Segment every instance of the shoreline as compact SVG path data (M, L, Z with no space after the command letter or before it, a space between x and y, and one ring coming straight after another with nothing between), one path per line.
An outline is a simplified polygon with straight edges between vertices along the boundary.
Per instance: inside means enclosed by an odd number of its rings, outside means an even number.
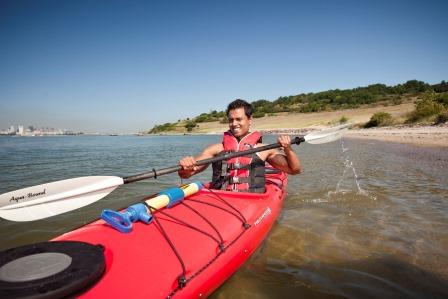
M344 117L348 122L352 124L352 128L344 135L346 138L359 139L368 139L430 147L439 147L444 148L448 147L448 124L437 125L423 124L404 125L402 124L388 127L360 128L355 127L368 122L373 114L379 112L388 112L399 123L403 123L407 114L415 109L414 98L401 104L395 105L384 105L366 106L358 108L330 111L307 113L278 113L274 116L268 116L254 119L252 130L256 130L266 134L279 134L304 135L312 131L328 128L340 124L339 120ZM157 134L151 134L152 136L191 135L200 135L221 134L228 129L228 125L214 121L216 122L211 122L199 123L194 132L176 131Z
M399 125L386 127L362 128L353 128L348 130L344 135L345 138L354 139L365 139L415 145L425 147L436 147L443 148L448 147L448 124L436 125L426 125L419 124L415 125ZM313 131L331 127L329 126L312 126L299 129L293 128L285 128L257 129L263 134L278 134L303 135ZM143 136L160 136L203 135L219 135L223 132L192 132L187 134L181 133L149 134Z
M439 147L444 148L448 147L448 124L443 124L441 125L416 125L410 126L402 125L387 127L379 127L364 129L353 129L348 131L344 136L344 137L352 139L365 139L408 144L425 147Z

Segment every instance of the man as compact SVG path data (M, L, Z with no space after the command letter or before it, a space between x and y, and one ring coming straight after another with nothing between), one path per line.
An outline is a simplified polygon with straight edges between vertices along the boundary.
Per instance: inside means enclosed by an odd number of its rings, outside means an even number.
M213 171L212 188L233 191L260 192L264 192L265 182L265 161L274 167L289 174L298 174L302 172L300 161L294 152L291 146L291 140L289 136L279 136L277 142L282 145L283 153L277 149L273 149L259 152L247 157L232 158L221 165L216 163L213 166ZM243 100L237 99L228 105L227 112L229 131L225 132L222 143L210 145L200 154L195 157L188 156L181 159L178 164L183 167L178 173L181 178L187 178L206 169L208 165L196 166L196 161L214 157L228 151L240 151L254 147L262 146L260 132L249 132L252 121L252 105Z

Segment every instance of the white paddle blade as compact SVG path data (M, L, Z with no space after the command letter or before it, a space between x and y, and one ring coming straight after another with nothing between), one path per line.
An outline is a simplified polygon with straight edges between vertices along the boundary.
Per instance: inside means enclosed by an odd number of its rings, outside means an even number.
M312 144L319 144L331 142L340 139L342 136L348 129L349 124L345 124L343 125L342 125L310 133L305 136L304 137L306 142Z
M82 177L54 182L26 188L10 192L0 195L0 217L14 221L31 221L46 218L79 208L90 204L106 196L116 188L124 183L122 178L111 176L91 176L89 177Z

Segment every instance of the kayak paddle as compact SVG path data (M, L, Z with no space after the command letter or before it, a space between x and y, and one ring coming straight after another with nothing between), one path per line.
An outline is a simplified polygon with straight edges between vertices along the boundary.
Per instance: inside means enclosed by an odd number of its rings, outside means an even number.
M151 178L157 178L158 176L176 172L180 170L181 166L177 165L171 167L160 169L123 178L112 176L88 176L69 179L34 186L13 191L0 195L0 217L8 220L17 221L30 221L42 219L61 214L90 204L97 201L111 193L114 189L121 185ZM347 124L338 126L314 132L292 139L291 144L298 144L302 142L306 142L312 144L320 144L334 141L340 138L344 132L349 128ZM228 153L224 155L203 160L197 161L197 166L210 164L216 162L267 150L281 147L280 143L276 143L259 147L243 151Z

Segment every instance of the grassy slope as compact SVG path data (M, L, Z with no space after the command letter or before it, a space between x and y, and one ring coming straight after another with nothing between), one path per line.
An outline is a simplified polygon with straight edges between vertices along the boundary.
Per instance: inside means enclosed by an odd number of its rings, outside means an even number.
M358 124L367 122L374 113L381 111L390 113L393 117L399 121L404 119L404 116L415 108L414 103L415 99L411 99L399 105L388 105L386 106L379 104L373 107L367 106L355 109L347 109L335 111L308 113L278 113L274 116L267 116L254 119L252 129L262 130L275 129L297 129L302 128L327 126L336 123L344 115L350 123ZM198 127L191 133L220 133L228 129L228 125L217 122L206 122L202 123L198 123ZM186 133L186 129L183 127L186 123L180 122L175 131L168 132L167 134L173 134Z

